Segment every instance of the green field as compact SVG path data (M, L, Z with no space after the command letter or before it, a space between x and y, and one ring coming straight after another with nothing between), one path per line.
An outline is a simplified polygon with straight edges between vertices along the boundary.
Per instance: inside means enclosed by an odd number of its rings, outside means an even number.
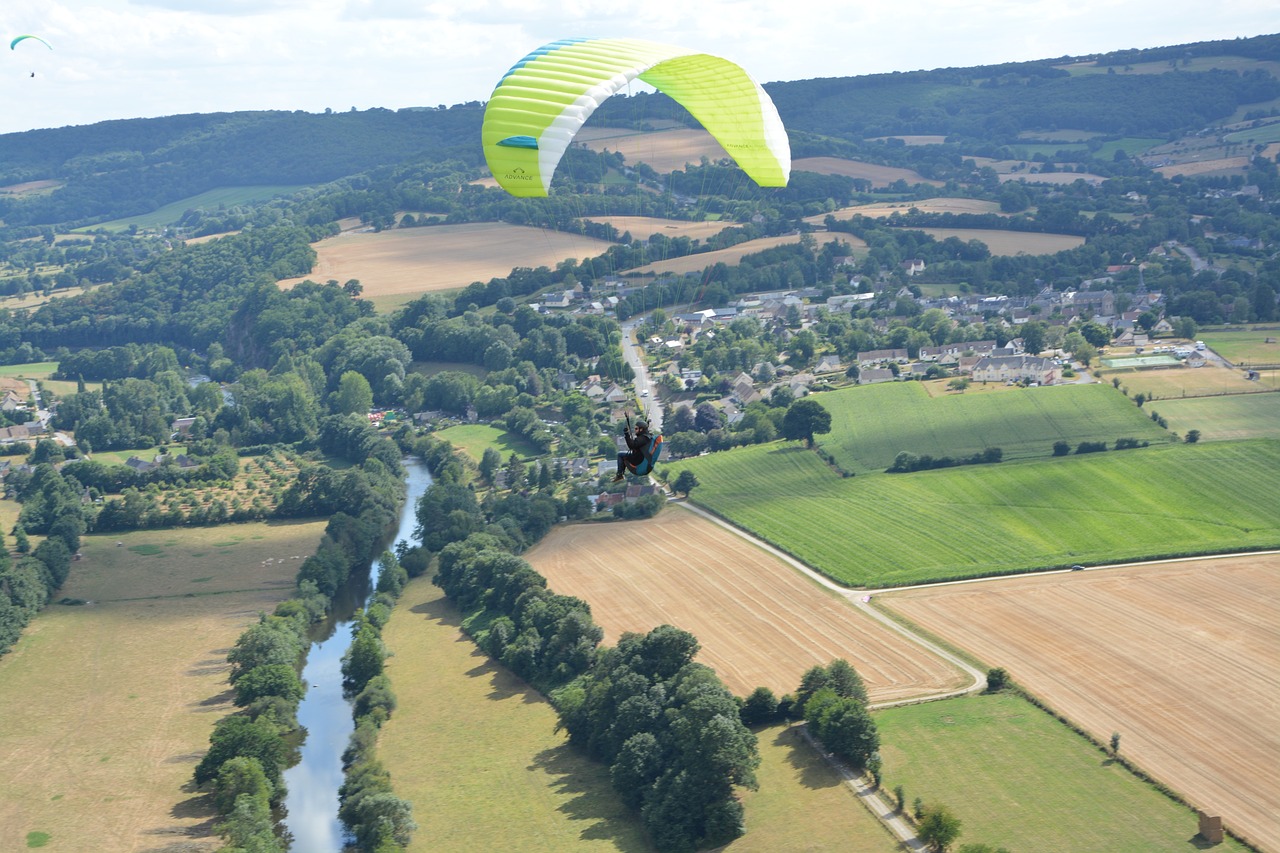
M1053 850L1062 853L1146 853L1195 850L1196 814L1143 782L1064 725L1016 695L981 695L880 711L874 714L882 739L883 787L889 791L902 784L909 807L916 797L948 806L963 824L958 845L981 842L1015 851ZM1214 850L1243 851L1244 847L1229 839Z
M102 229L110 231L122 231L136 225L140 229L176 224L188 210L202 208L208 210L245 205L267 200L274 197L293 193L302 187L295 185L273 185L265 186L225 187L207 191L194 196L165 205L151 212L98 224L79 231Z
M1170 429L1183 434L1192 429L1200 430L1202 440L1230 440L1256 438L1280 438L1280 393L1256 393L1224 396L1162 400L1147 405L1168 420Z
M847 388L816 397L832 414L832 432L818 437L821 448L831 453L843 469L857 473L885 470L900 451L936 456L966 456L990 447L1002 448L1006 460L1051 456L1054 442L1066 439L1073 447L1081 441L1108 441L1127 436L1159 443L1168 435L1114 388L1096 384L1024 389L997 394L950 394L934 398L917 382L902 382Z
M1200 336L1207 346L1222 357L1236 365L1249 364L1273 364L1280 363L1280 343L1274 342L1268 344L1266 340L1280 341L1280 330L1274 328L1267 330L1215 331L1202 331Z
M1239 143L1264 144L1275 142L1280 142L1280 121L1259 127L1252 127L1230 133L1224 137L1228 142Z
M1162 555L1220 552L1231 549L1280 546L1280 441L1255 441L1189 445L1179 444L1045 460L970 466L909 474L870 474L841 479L813 453L793 443L758 445L665 465L669 480L685 467L694 470L700 482L691 499L780 547L841 582L857 586L898 585L1085 563L1108 563Z
M0 366L0 377L31 379L45 379L58 368L58 362L39 362L31 363Z
M440 431L437 436L448 441L455 447L464 451L478 463L481 459L485 450L491 447L497 450L502 456L504 463L513 452L520 458L526 460L538 455L536 449L523 439L497 427L486 424L465 424L449 427Z

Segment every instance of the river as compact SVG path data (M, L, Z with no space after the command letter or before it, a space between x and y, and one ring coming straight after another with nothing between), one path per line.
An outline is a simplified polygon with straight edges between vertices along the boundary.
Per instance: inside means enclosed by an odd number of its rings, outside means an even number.
M329 619L315 630L301 678L308 689L298 709L298 722L307 732L298 763L283 773L287 789L284 824L292 837L291 849L300 853L341 853L346 843L346 832L338 817L338 791L344 780L341 756L354 729L351 703L343 696L341 660L350 643L354 612L367 604L376 583L379 565L375 558L364 577L357 578L334 598ZM420 459L404 459L407 491L397 530L388 547L401 540L412 542L418 500L433 480Z

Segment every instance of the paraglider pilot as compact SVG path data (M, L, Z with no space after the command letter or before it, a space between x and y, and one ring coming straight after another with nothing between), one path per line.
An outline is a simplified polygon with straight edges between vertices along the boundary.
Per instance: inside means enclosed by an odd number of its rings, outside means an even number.
M624 480L624 472L628 464L634 470L643 464L646 459L645 453L651 442L648 423L644 420L638 420L633 431L629 414L627 414L627 426L624 436L627 445L630 451L626 453L619 453L617 459L617 472L613 482Z

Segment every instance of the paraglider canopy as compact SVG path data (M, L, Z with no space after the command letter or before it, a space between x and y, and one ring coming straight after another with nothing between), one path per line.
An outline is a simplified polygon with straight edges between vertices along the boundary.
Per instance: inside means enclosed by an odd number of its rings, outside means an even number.
M52 46L42 38L34 35L25 34L15 37L10 44L11 50L15 50L19 43L23 42L25 40L34 40L39 42L51 50L52 50Z
M720 57L663 44L634 39L570 39L550 43L529 54L509 70L496 87L486 108L482 132L483 150L491 172L500 185L514 196L546 196L556 167L575 134L602 102L637 78L663 92L686 108L719 142L748 176L761 186L786 186L790 171L790 150L786 132L769 96L741 67Z

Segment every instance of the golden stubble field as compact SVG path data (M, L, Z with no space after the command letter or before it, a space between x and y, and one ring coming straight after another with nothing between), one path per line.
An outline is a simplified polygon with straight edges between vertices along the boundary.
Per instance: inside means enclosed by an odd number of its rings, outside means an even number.
M917 172L910 169L874 164L834 157L809 157L793 161L792 166L793 171L805 171L868 180L873 188L884 188L899 180L912 184L921 183L933 186L943 186L944 182L924 178Z
M747 241L729 248L694 254L648 264L629 271L628 275L643 275L684 274L698 272L717 263L724 263L731 266L738 264L745 256L783 245L799 243L802 237L798 233ZM850 234L824 233L809 234L814 239L817 247L833 242L843 242L855 251L867 249L865 241Z
M473 283L509 275L514 267L553 267L567 258L579 259L601 255L611 244L606 241L539 228L498 223L471 223L387 230L377 233L370 231L349 231L316 243L317 263L308 277L281 280L280 286L288 289L305 278L317 281L358 279L364 287L363 297L372 298L458 289Z
M1105 744L1113 732L1121 733L1121 752L1147 772L1184 796L1194 806L1222 816L1225 825L1265 849L1280 850L1280 625L1275 604L1280 598L1280 553L1139 565L884 593L875 597L880 604L992 666L1004 667L1017 682Z
M680 507L669 507L653 519L621 523L559 526L525 557L556 592L580 597L588 602L610 645L624 632L644 632L666 623L694 633L703 647L697 659L714 669L732 692L744 697L758 686L767 686L778 695L795 691L805 670L843 657L863 676L873 703L957 690L968 684L964 674L852 607L849 603L737 535Z
M730 157L711 134L700 128L675 128L645 133L631 132L614 128L598 128L584 127L575 138L575 142L598 152L617 152L622 154L627 165L645 163L661 174L684 169L687 164L699 164L704 156L712 162Z
M584 220L598 223L614 225L620 235L629 232L634 239L645 240L657 233L671 238L682 237L704 240L738 224L730 221L688 221L639 216L586 216Z
M220 844L211 834L213 813L207 796L195 793L189 785L192 771L208 747L208 737L216 721L234 710L228 688L226 654L241 632L290 593L299 563L286 558L313 552L324 530L324 521L138 532L86 537L66 587L56 596L94 602L80 606L52 604L32 622L13 651L0 660L0 842L0 850L24 850L29 833L49 833L49 850L124 851L213 850Z

